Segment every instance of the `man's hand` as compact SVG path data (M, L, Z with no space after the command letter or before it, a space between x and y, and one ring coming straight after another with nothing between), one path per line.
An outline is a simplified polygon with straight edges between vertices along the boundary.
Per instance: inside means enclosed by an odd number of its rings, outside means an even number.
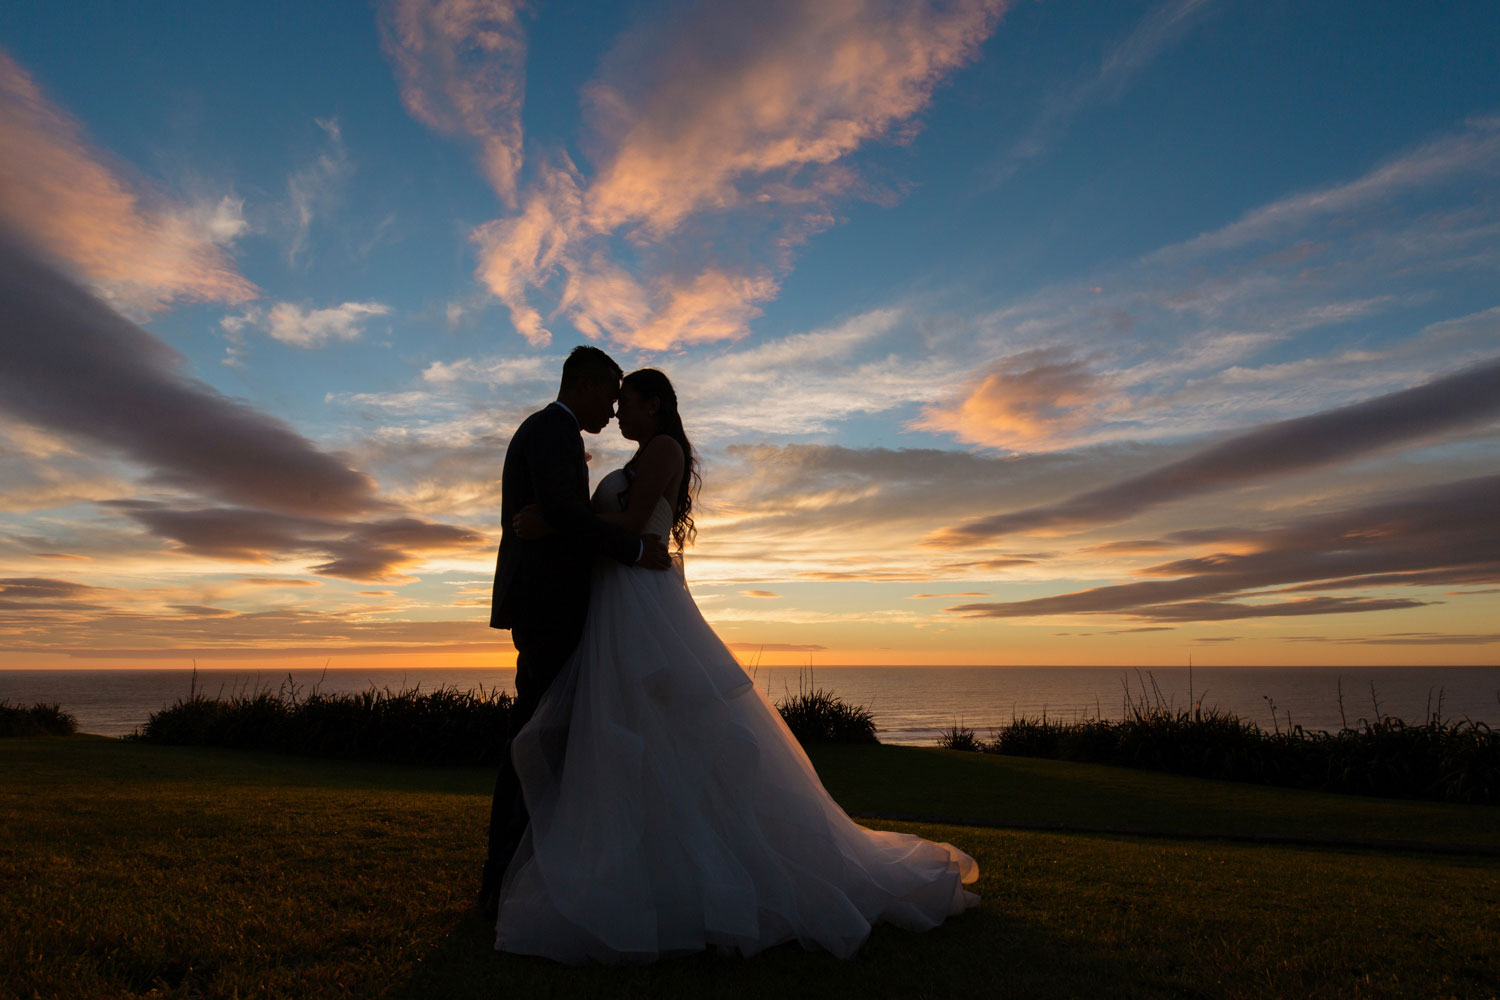
M512 527L523 540L534 540L552 535L554 531L541 515L539 507L534 503L525 507L513 517Z
M642 535L642 553L635 566L661 571L668 569L672 564L667 548L660 536L654 534Z

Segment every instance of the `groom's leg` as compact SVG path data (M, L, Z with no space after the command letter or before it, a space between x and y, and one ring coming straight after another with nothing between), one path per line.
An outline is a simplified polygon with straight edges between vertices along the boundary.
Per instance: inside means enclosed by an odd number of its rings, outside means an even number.
M512 739L531 719L541 699L576 646L579 638L577 630L537 629L518 628L511 631L517 651L516 697L512 705L492 800L487 857L482 876L481 899L487 904L497 897L505 871L525 832L528 822L524 798L510 753Z

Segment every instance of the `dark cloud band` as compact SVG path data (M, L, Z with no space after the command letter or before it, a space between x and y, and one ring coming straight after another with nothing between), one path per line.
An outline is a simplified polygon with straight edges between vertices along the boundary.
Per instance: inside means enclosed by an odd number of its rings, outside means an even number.
M1396 599L1322 597L1267 603L1235 603L1236 599L1263 593L1267 589L1329 589L1376 584L1381 586L1500 581L1500 533L1496 529L1496 513L1500 508L1499 475L1454 482L1410 492L1376 504L1301 519L1270 530L1244 533L1253 550L1242 553L1220 553L1172 561L1143 569L1141 574L1157 578L1017 602L963 604L944 610L963 616L1004 618L1087 613L1114 613L1156 621L1177 622L1384 610L1416 606L1421 602Z
M484 536L462 527L410 517L402 517L366 522L303 517L241 508L208 508L182 509L150 501L114 501L109 505L128 515L155 536L171 541L182 551L213 558L260 561L291 555L309 554L327 560L310 568L319 575L362 581L387 580L422 553L460 550L487 545Z
M151 468L159 481L240 504L279 511L340 515L377 508L372 480L339 457L322 450L287 425L180 373L181 358L164 343L118 314L6 233L0 233L0 407L21 420L80 439Z
M1121 522L1157 505L1201 495L1271 477L1339 463L1379 450L1472 425L1500 414L1500 361L1499 357L1422 385L1340 408L1271 424L1227 440L1185 459L1057 503L984 518L944 529L929 540L934 545L960 547L1019 532L1073 530Z

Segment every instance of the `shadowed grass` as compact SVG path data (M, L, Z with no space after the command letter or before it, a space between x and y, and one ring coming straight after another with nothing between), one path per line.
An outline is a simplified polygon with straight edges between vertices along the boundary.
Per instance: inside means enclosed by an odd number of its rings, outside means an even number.
M827 789L850 812L885 816L939 818L950 822L1008 826L1316 841L1427 843L1500 852L1500 811L1496 807L1350 796L1235 783L1108 766L898 746L819 748L812 756Z
M748 961L702 957L637 968L567 968L492 952L489 929L470 908L492 775L488 768L420 768L133 744L77 737L0 743L0 995L77 997L455 997L610 995L632 997L762 996L771 993L844 997L1487 996L1500 975L1500 862L1490 858L1407 855L869 822L954 842L979 858L983 906L925 935L880 928L852 962L784 947ZM1155 808L1192 802L1194 789L1287 796L1303 809L1306 828L1325 832L1351 820L1346 805L1389 808L1393 828L1401 810L1453 810L1420 816L1404 829L1408 836L1460 815L1465 807L1333 797L1075 765L906 748L822 747L813 756L840 800L948 810L963 802L992 821L1029 796L1031 816L1052 821L1080 815L1080 804L1127 815L1130 801L1145 794ZM1253 824L1268 802L1227 797L1210 804L1225 824ZM1105 775L1134 779L1129 789L1112 786Z

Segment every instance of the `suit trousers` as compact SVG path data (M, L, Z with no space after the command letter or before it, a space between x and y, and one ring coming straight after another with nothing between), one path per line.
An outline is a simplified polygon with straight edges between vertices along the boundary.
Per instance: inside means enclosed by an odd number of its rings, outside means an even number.
M492 802L487 855L482 874L481 898L497 898L506 869L519 846L530 820L511 756L511 744L515 736L530 720L544 695L576 647L581 637L581 622L567 627L517 627L512 629L512 639L517 651L516 696L512 705Z

